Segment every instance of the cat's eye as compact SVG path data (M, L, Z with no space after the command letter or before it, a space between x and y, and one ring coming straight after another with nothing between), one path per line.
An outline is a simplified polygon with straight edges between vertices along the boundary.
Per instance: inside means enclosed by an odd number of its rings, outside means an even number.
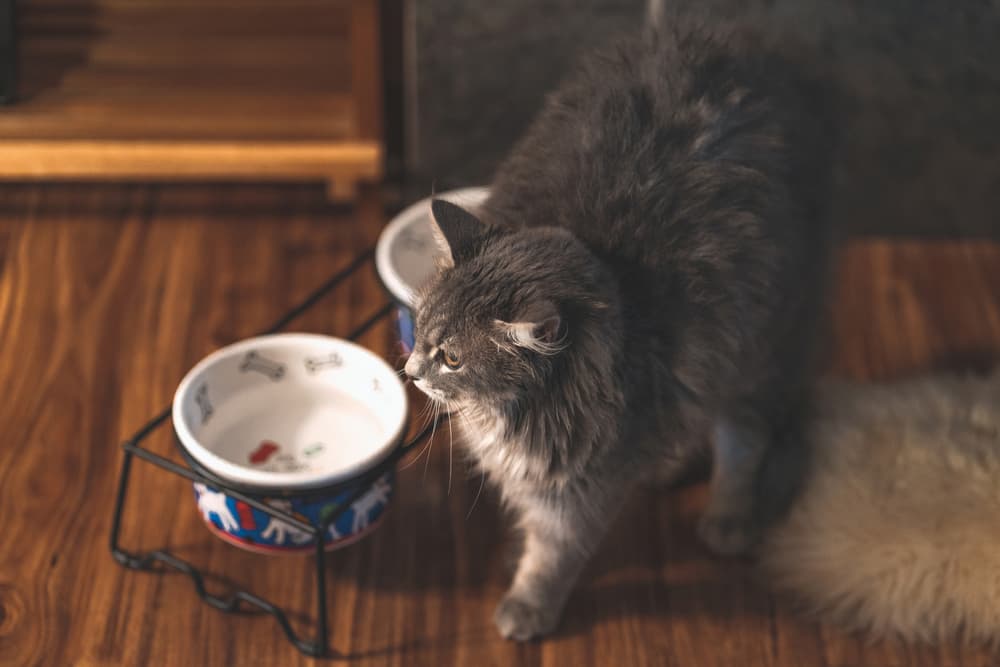
M462 361L456 353L450 350L444 350L442 356L445 364L452 370L456 370L462 366Z

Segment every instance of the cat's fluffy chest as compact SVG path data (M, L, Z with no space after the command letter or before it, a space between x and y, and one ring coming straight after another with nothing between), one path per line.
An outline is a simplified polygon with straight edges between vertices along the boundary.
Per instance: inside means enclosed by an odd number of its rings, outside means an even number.
M476 411L470 410L461 412L457 419L464 444L478 465L491 477L500 478L510 476L517 477L522 476L527 465L523 451L518 442L508 436L508 427L506 421L497 416L481 414Z
M550 469L549 461L542 457L532 456L522 439L510 429L508 423L500 416L473 409L462 410L456 419L464 445L477 465L496 483L500 486L505 495L515 487L547 485L554 481Z

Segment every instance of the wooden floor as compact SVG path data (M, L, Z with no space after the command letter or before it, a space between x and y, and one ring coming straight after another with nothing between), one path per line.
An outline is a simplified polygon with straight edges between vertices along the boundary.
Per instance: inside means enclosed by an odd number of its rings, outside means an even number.
M5 187L0 187L0 536L0 664L7 666L286 666L310 663L287 644L270 617L228 616L202 605L184 576L127 572L112 561L107 545L113 496L121 457L119 443L170 400L177 381L194 362L217 346L255 333L374 239L382 220L377 200L368 195L356 210L329 208L320 189L291 187ZM327 565L333 650L358 665L547 665L806 666L996 665L985 652L874 643L795 616L756 581L749 563L710 557L694 538L693 525L705 491L699 485L672 494L651 490L641 493L603 547L574 595L558 635L542 643L518 645L498 639L489 617L506 581L504 522L489 491L472 507L479 484L456 459L450 493L448 435L440 433L430 456L400 473L400 493L383 526L363 542L329 556ZM929 367L986 363L1000 353L1000 246L977 243L872 242L856 242L847 251L835 325L833 371L859 378L888 377ZM200 524L189 485L138 462L123 527L124 544L132 549L166 547L214 572L213 591L235 582L290 606L300 622L312 611L308 558L251 556L217 540ZM296 328L341 334L383 302L377 283L368 273L298 323ZM363 342L389 354L392 333L383 325ZM170 439L160 436L150 447L171 453Z

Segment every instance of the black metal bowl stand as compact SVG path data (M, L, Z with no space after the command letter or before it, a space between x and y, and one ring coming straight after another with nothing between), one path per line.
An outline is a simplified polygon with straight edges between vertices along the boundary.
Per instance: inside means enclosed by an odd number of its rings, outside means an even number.
M290 642L304 654L315 657L329 656L323 537L332 523L367 491L370 483L396 464L431 434L434 424L429 424L410 440L400 442L390 455L373 468L353 479L318 491L329 494L356 485L356 490L332 513L315 525L272 507L258 498L198 468L180 464L149 451L142 446L146 438L170 421L171 408L167 407L150 420L122 445L124 455L120 471L110 536L110 549L115 560L124 567L135 570L158 571L166 566L189 576L199 597L207 604L226 613L232 613L254 607L273 616ZM136 553L125 550L119 543L122 513L129 493L129 480L133 457L149 462L158 468L191 481L209 485L273 517L311 534L314 559L316 594L315 630L311 640L298 635L293 629L284 610L273 603L248 591L236 590L223 597L207 593L203 574L197 567L165 550ZM261 334L281 332L292 321L311 308L361 268L373 262L374 249L369 249L321 285L305 299ZM394 304L388 301L348 335L349 340L356 340L393 310Z

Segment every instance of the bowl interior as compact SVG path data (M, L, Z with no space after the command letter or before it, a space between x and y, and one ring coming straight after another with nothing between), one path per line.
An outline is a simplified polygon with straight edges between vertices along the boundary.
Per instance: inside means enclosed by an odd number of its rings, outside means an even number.
M282 334L248 340L218 351L198 364L183 381L174 400L174 420L179 439L188 452L211 472L231 481L271 488L314 487L334 483L360 473L387 455L398 441L405 423L407 404L405 392L393 369L370 351L341 339L305 334Z
M410 206L393 219L380 236L376 253L376 261L379 273L386 286L396 299L405 305L412 307L414 294L434 273L436 259L441 252L433 235L430 217L431 198L426 198ZM449 191L434 196L448 200L474 211L485 201L489 193L488 188L475 187Z

